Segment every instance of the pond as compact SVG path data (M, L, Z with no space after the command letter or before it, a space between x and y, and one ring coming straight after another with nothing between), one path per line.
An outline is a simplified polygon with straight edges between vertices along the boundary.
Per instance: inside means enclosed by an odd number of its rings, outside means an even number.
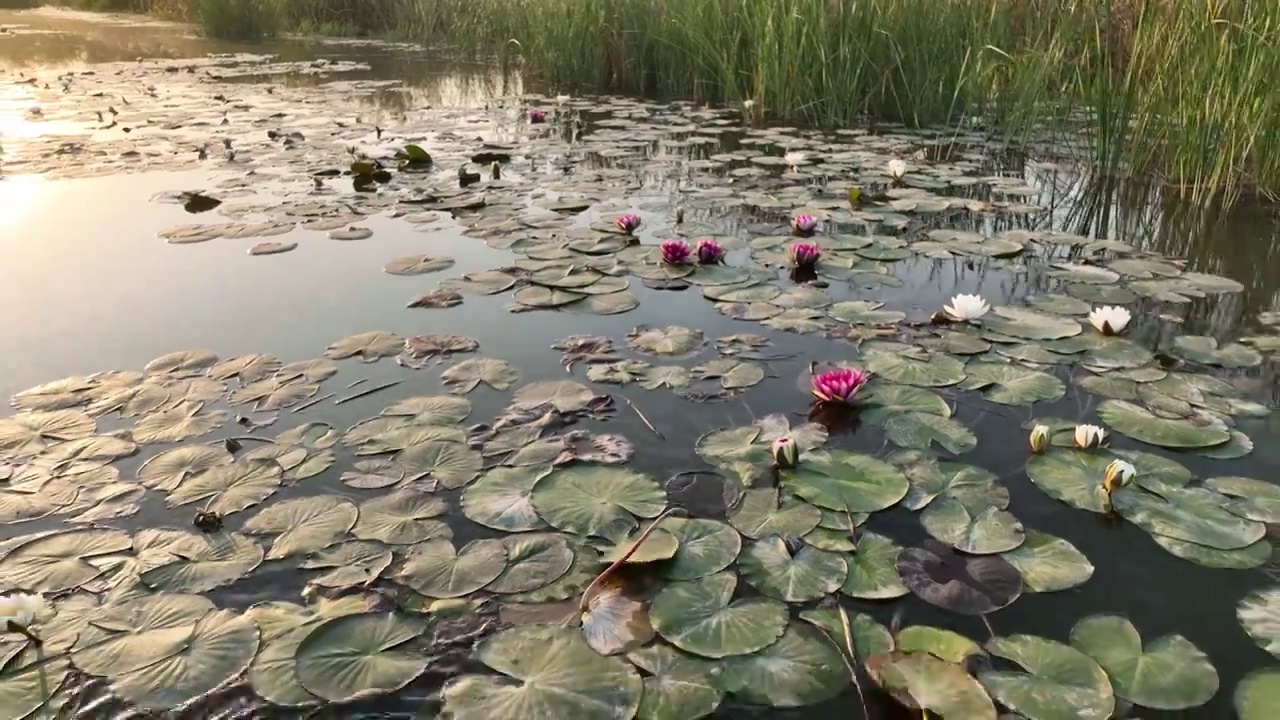
M976 127L957 132L880 127L821 130L748 123L741 109L629 98L559 96L492 66L453 62L413 47L360 41L296 41L241 47L196 39L185 25L42 9L0 13L1 393L14 399L0 429L0 591L44 592L53 610L11 632L0 643L0 717L99 716L143 708L191 718L241 710L263 717L382 715L529 718L830 717L832 713L895 717L914 703L943 718L1280 717L1280 584L1269 538L1280 519L1276 360L1280 347L1280 221L1265 206L1198 212L1154 189L1089 177L1044 144L1010 150Z

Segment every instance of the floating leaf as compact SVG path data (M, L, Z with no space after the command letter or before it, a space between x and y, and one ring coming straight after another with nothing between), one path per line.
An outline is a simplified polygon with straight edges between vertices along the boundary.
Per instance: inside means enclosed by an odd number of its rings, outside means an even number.
M443 691L445 713L456 720L540 720L551 717L587 720L617 720L634 716L640 704L643 687L640 677L629 664L618 658L600 656L591 648L578 630L565 627L535 625L504 630L483 642L478 651L479 660L504 676L464 675L451 681Z
M930 603L948 610L970 615L981 615L993 612L1013 602L1022 593L1022 580L1016 568L1003 559L994 555L969 557L957 555L948 548L934 541L927 541L923 547L904 549L897 558L897 569L907 587L918 596Z
M965 379L965 366L961 361L943 354L929 353L913 346L886 342L876 342L863 345L867 369L889 382L925 387L939 387L957 384Z
M436 258L426 255L413 255L393 259L386 264L383 269L386 273L405 276L417 275L441 271L452 267L455 261L451 258L445 257Z
M1219 682L1217 673L1203 652L1181 635L1168 635L1144 646L1142 639L1135 627L1126 618L1110 615L1097 615L1080 620L1071 631L1071 645L1094 659L1108 675L1116 696L1140 706L1160 710L1180 710L1199 706L1209 701L1217 691Z
M483 383L496 390L503 391L510 389L519 379L518 371L504 360L485 357L466 359L443 372L441 377L445 384L452 386L454 394L467 394Z
M907 315L899 311L888 311L880 309L885 303L870 301L848 301L836 303L827 309L831 317L842 322L853 324L876 325L893 325L904 320Z
M1280 522L1280 487L1272 483L1244 477L1219 477L1207 479L1204 483L1205 487L1234 498L1223 506L1230 512L1242 518L1270 524Z
M614 655L636 649L653 639L654 631L650 624L647 605L643 602L629 597L621 584L608 584L589 598L586 610L582 615L582 630L588 644L601 655Z
M24 412L8 418L0 418L0 452L13 456L22 457L34 455L59 442L89 437L96 433L96 424L93 418L82 412L71 410L55 410L46 412Z
M857 536L856 552L847 557L848 573L840 589L843 594L861 599L888 600L906 595L908 590L899 577L896 565L897 558L902 548L888 538L868 531Z
M637 351L660 356L677 356L686 355L702 347L705 341L701 331L679 326L671 326L664 328L638 329L629 336L628 346Z
M1241 624L1249 635L1262 648L1273 655L1280 657L1280 587L1256 590L1242 601L1237 610L1237 616Z
M317 495L282 502L265 508L244 524L243 531L247 533L264 534L278 534L266 556L270 560L311 553L326 548L348 533L356 523L358 512L356 506L345 498L337 495Z
M1027 463L1027 473L1032 482L1047 494L1076 508L1101 514L1105 512L1105 497L1101 484L1111 459L1105 455L1079 450L1054 449L1046 453L1034 455Z
M952 418L931 414L916 412L907 412L888 416L884 421L884 428L889 439L902 448L926 450L935 442L954 454L962 454L976 448L977 438L967 427Z
M466 517L482 525L507 532L520 532L540 529L545 527L532 502L532 490L539 480L551 472L551 468L546 466L526 466L522 467L498 467L488 471L475 483L467 487L462 496L462 509Z
M963 663L969 656L986 654L978 644L966 637L950 630L928 626L913 625L899 630L897 636L897 649L903 652L922 652L952 663Z
M1098 407L1098 414L1104 422L1116 431L1140 441L1167 448L1204 448L1220 445L1230 440L1231 436L1226 427L1219 422L1200 424L1187 420L1162 418L1139 406L1125 401L1107 400Z
M0 562L0 587L19 588L32 592L52 593L73 589L98 577L104 570L90 562L95 558L126 551L131 547L132 543L128 535L117 530L103 529L80 529L38 536L9 549Z
M473 541L457 551L448 539L439 539L424 542L414 546L407 553L403 565L395 575L397 581L428 597L439 598L462 597L483 588L502 574L508 561L505 545L500 540L486 539Z
M330 702L343 703L396 691L408 684L425 670L428 661L423 654L408 651L402 648L424 630L418 621L392 613L363 613L341 616L328 620L314 628L298 646L296 651L297 677L303 687L314 695Z
M546 586L565 575L573 564L574 554L564 536L547 533L507 536L501 541L506 551L507 565L500 576L487 585L486 590L496 593L513 593L526 592Z
M1159 494L1139 488L1130 487L1116 494L1114 502L1116 512L1148 532L1223 550L1239 549L1253 544L1265 536L1265 526L1236 516L1223 509L1223 496L1203 488L1185 488L1167 487L1159 488Z
M168 492L174 490L187 478L204 472L216 466L231 463L234 459L232 455L219 447L204 445L188 445L161 452L149 459L138 469L137 478L140 483L149 488Z
M408 478L427 478L447 489L457 489L463 487L476 478L483 466L483 460L480 453L461 443L438 440L413 444L407 447L395 456L394 461L404 469Z
M134 537L133 545L140 558L145 558L147 570L139 576L144 584L158 591L178 593L204 593L233 582L250 573L260 565L264 558L263 549L253 540L238 533L222 533L214 535L200 535L184 531L164 529L143 529Z
M979 679L997 702L1032 720L1044 720L1054 718L1074 718L1104 720L1111 717L1115 704L1112 688L1106 674L1093 659L1072 647L1047 639L1026 635L993 638L985 645L989 653L1020 665L1026 672L992 670L980 673Z
M739 569L743 579L765 595L790 602L803 602L819 598L837 590L846 579L849 566L840 554L805 546L793 555L784 540L776 535L760 539L746 549L739 560Z
M1184 335L1174 339L1174 352L1187 360L1201 364L1229 368L1245 368L1257 366L1264 360L1258 351L1238 343L1232 343L1219 347L1218 341L1213 337Z
M818 508L807 503L785 500L779 505L779 494L777 488L763 488L744 491L740 504L728 517L729 523L739 532L749 538L756 539L771 535L799 537L804 536L817 527L823 515Z
M967 377L962 386L966 389L980 389L987 400L1007 405L1028 405L1038 401L1055 401L1065 396L1065 385L1057 378L1048 374L1013 365L978 361L974 360L966 366Z
M357 522L351 532L357 538L380 541L394 545L408 545L436 538L451 538L451 532L444 522L432 519L445 513L448 507L442 499L423 493L405 490L370 499L360 504Z
M882 686L904 693L916 705L944 718L960 718L976 720L995 720L997 716L994 705L980 684L959 665L945 661L923 652L906 653L899 652L876 656L879 682Z
M894 637L888 630L869 615L858 613L847 617L857 659L864 660L874 655L891 651L894 646ZM801 611L800 618L823 630L837 647L846 649L844 626L838 609L824 607Z
M553 527L580 535L616 538L628 533L637 525L635 517L654 518L666 507L666 495L658 484L642 474L621 468L578 466L559 470L539 479L532 492L532 501L540 516Z
M187 477L168 497L169 507L176 507L197 502L204 502L203 509L225 515L240 511L263 501L278 489L282 476L282 469L279 463L272 460L246 460L242 459L228 464L216 466L198 475Z
M1240 720L1269 720L1280 714L1280 668L1268 668L1251 672L1237 686L1234 697L1234 705Z
M1022 577L1024 586L1034 592L1054 592L1072 588L1081 585L1093 575L1094 567L1084 555L1066 540L1033 530L1026 530L1025 542L1014 550L1004 553L1002 557L1017 569Z
M629 653L626 658L649 674L644 679L644 690L636 716L637 720L663 720L669 718L700 718L712 714L721 702L722 694L717 685L718 669L709 663L685 655L665 645L653 645Z
M399 354L404 347L404 338L393 333L378 331L358 334L342 339L329 346L325 353L326 357L335 360L350 358L358 355L365 362L372 362L384 357L391 357Z
M892 465L869 456L845 451L832 451L825 460L811 459L794 469L783 471L782 482L790 491L820 507L845 512L875 512L893 506L906 495L910 484L900 470Z
M209 350L198 349L170 353L153 360L146 365L145 372L152 375L167 375L175 377L191 377L203 374L218 361L217 355Z
M732 527L722 522L707 519L670 517L663 521L661 527L674 535L678 542L678 548L670 564L665 569L665 576L673 580L692 580L719 572L727 567L737 558L741 548L741 537Z
M732 572L722 572L691 581L668 584L654 599L650 609L650 619L655 630L664 638L682 650L706 657L717 658L756 652L772 644L783 634L787 624L786 606L778 601L761 598L746 598L730 603L737 581Z
M994 507L988 507L976 513L970 513L962 502L952 497L945 497L930 504L921 516L921 523L931 536L968 554L983 555L1001 553L1014 549L1022 544L1024 537L1022 525L1011 513Z
M630 553L625 562L632 564L641 564L665 561L674 558L679 546L679 541L673 534L660 527L653 529L643 541L639 540L644 532L637 531L618 539L612 546L603 550L601 560L607 563L621 562Z
M345 588L360 585L364 586L375 582L391 564L394 556L391 550L380 542L363 540L351 540L327 548L313 554L298 565L306 569L330 569L328 573L312 579L310 583L326 587Z
M725 689L754 703L779 708L797 707L819 703L840 694L851 680L840 653L817 629L808 625L790 624L776 642L754 654L737 654L724 660L723 681Z

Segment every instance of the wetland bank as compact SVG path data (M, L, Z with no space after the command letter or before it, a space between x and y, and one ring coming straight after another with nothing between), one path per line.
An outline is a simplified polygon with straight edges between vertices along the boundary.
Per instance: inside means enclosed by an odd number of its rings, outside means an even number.
M411 46L339 40L246 46L196 39L187 26L42 11L0 14L0 192L5 249L3 390L13 409L0 423L0 591L45 593L49 615L0 642L0 717L131 715L140 708L181 717L375 715L640 718L890 716L915 703L937 717L1275 717L1280 689L1280 589L1268 536L1276 517L1277 222L1248 204L1207 216L1150 187L1096 196L1096 180L1046 146L1011 152L982 131L786 127L751 123L739 106L559 94L484 65L452 65ZM874 375L847 403L811 394L813 376L848 365ZM1077 424L1104 427L1105 445L1077 449ZM695 262L707 240L724 250L723 262ZM777 468L777 444L796 448L796 466ZM1027 439L1037 424L1048 428L1037 453ZM591 581L635 547L617 571Z

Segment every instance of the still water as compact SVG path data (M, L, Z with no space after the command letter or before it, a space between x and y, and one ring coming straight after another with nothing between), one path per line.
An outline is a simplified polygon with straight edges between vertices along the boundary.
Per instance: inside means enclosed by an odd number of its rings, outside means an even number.
M607 335L619 341L636 325L700 328L707 338L757 331L773 340L764 382L720 402L697 403L635 385L594 387L634 402L645 422L625 404L595 430L623 434L637 446L632 467L657 479L705 466L693 450L699 436L778 412L799 419L807 409L808 364L859 358L855 345L729 319L694 289L665 293L631 280L639 308L622 316L567 311L510 312L511 294L471 295L451 310L406 308L408 300L432 289L438 276L390 276L381 269L392 258L421 254L455 260L447 278L507 266L518 256L463 233L476 222L464 210L420 224L404 222L403 212L355 213L352 223L373 232L367 239L343 242L302 228L264 240L297 242L297 248L279 255L249 256L255 238L170 245L160 235L180 225L228 220L161 201L167 192L199 190L275 217L272 205L310 192L309 174L335 165L330 157L293 156L288 165L260 147L268 124L250 107L278 104L288 127L339 144L379 145L385 132L423 145L439 157L466 159L481 142L522 143L510 98L533 89L487 65L452 62L416 48L360 42L286 40L253 47L205 41L183 25L43 10L0 14L0 220L0 395L7 396L53 379L142 366L171 351L207 347L223 357L267 352L287 362L317 357L339 338L378 329L407 336L448 332L477 339L483 355L511 362L523 383L567 377L552 342L567 335ZM1010 508L1024 525L1071 541L1097 568L1090 581L1069 591L1025 595L989 619L999 635L1029 633L1064 640L1076 620L1099 612L1129 616L1148 640L1180 632L1208 655L1220 675L1220 690L1208 704L1181 714L1137 710L1138 717L1233 718L1231 694L1243 675L1276 662L1239 627L1235 605L1252 590L1273 584L1271 563L1249 571L1210 570L1164 553L1137 526L1066 508L1029 483L1025 474L1028 407L995 405L958 390L954 416L979 436L978 449L960 459L994 472L1010 492ZM878 128L910 151L914 162L970 162L974 172L998 175L1019 188L1000 199L1035 206L1038 212L995 217L949 212L908 226L911 233L939 227L993 233L1020 230L1115 238L1145 252L1187 260L1187 269L1232 278L1244 290L1183 303L1141 303L1132 332L1145 346L1166 348L1181 333L1228 339L1260 332L1258 314L1280 307L1280 224L1273 208L1250 204L1227 211L1198 211L1147 187L1096 200L1089 180L1060 159L984 150L970 138ZM593 135L626 137L611 100L581 107L564 140L515 157L504 173L531 206L585 193L601 200L580 225L628 208L643 214L646 244L675 235L674 208L684 206L695 235L759 236L791 214L785 197L834 178L809 176L763 186L783 202L744 207L732 195L766 191L742 155L707 173L717 155L752 148L777 154L802 138L813 153L827 141L806 130L783 129L767 144L737 123L712 124L711 143L687 143L701 108L635 104L630 117L656 116L667 133L621 161L577 144ZM892 265L898 284L829 290L839 300L868 298L921 322L956 293L979 293L996 305L1055 290L1055 281L1036 264L913 257ZM395 387L339 406L324 402L305 417L346 429L401 397L441 394L440 363L410 372L386 359L372 365L343 360L332 387L401 380ZM1272 481L1280 461L1280 423L1272 418L1240 420L1255 449L1241 460L1212 460L1185 452L1176 457L1199 478L1239 474ZM982 642L988 631L978 618L958 617L909 596L892 604L846 603L885 622L903 605L908 623L945 626ZM239 608L268 599L294 599L301 583L279 572L217 590L218 605ZM907 547L927 539L915 514L899 507L876 515L868 526ZM1273 360L1229 374L1233 385L1272 408L1278 400ZM782 712L724 703L725 717L825 717L857 701L850 692L820 707ZM1075 390L1059 401L1036 404L1034 416L1085 420L1103 399ZM71 103L56 97L65 72L113 77L110 92ZM884 457L893 449L880 428L866 425L831 444ZM158 524L186 525L157 501L111 523L127 531ZM484 386L468 395L480 420L499 414L510 396ZM215 53L275 57L170 71ZM344 458L308 488L340 493ZM0 528L0 539L59 525L48 519ZM349 178L334 178L318 197L329 203L351 191ZM693 199L716 177L730 193ZM116 463L127 477L152 451ZM453 178L456 161L430 176L439 185ZM939 195L979 198L978 192L954 185ZM223 137L233 138L238 157L223 160ZM432 672L418 694L430 693L445 675ZM228 109L200 111L216 92ZM159 121L129 118L144 104ZM1058 248L1051 261L1070 262L1073 250ZM53 152L64 142L82 146L72 154ZM284 411L278 430L302 420ZM477 533L460 528L459 544Z

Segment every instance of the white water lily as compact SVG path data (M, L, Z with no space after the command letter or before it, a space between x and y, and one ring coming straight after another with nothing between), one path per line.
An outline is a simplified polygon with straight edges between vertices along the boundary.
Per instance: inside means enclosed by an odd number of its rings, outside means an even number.
M1136 475L1137 471L1134 465L1124 460L1116 459L1111 462L1106 468L1104 480L1104 484L1109 494L1115 491L1115 489L1128 485Z
M1047 425L1039 424L1032 429L1029 437L1031 448L1033 453L1039 453L1047 449L1050 443L1051 435L1050 429Z
M908 166L903 160L895 158L888 161L888 172L891 178L896 181L900 180L904 177L908 170Z
M799 152L789 152L784 155L784 160L791 169L794 170L798 169L798 166L805 163L808 157L803 153Z
M951 303L943 308L947 316L952 320L958 322L965 322L975 320L982 317L990 310L990 306L981 296L974 294L959 294L951 298Z
M1100 447L1106 443L1107 437L1107 431L1103 428L1095 425L1087 424L1076 425L1073 437L1075 446L1081 449L1088 449Z
M1104 306L1093 309L1088 316L1088 320L1096 329L1106 335L1119 334L1129 323L1132 316L1128 310L1119 306Z
M742 103L744 109L749 113L753 108L755 104L755 101L751 99L745 99Z
M11 623L25 629L35 622L46 618L52 614L52 610L41 594L32 594L19 592L0 597L0 630L4 630Z
M555 99L558 104L564 104L570 101L571 97L570 95L557 95Z

